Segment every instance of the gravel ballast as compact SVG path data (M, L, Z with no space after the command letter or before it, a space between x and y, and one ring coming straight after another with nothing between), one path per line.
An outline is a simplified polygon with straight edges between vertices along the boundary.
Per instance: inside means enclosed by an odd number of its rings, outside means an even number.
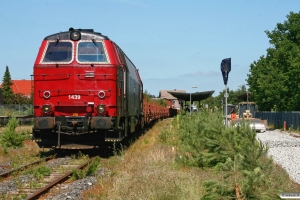
M299 184L300 184L300 138L297 138L291 135L290 133L278 130L274 130L270 131L267 131L263 133L258 133L256 138L265 145L269 147L268 156L272 158L274 162L282 167L289 175L290 179Z

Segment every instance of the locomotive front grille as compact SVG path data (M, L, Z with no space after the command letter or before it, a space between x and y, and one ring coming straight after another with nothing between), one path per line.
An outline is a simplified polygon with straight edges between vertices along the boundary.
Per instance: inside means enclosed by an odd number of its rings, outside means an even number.
M82 118L75 117L77 118L72 117L68 118L66 116L66 122L68 127L83 127L83 123L84 123Z
M88 131L88 120L86 117L82 116L77 117L71 116L67 116L65 117L56 117L56 122L59 122L61 125L61 129L62 133L71 134L75 133L80 134L87 133Z

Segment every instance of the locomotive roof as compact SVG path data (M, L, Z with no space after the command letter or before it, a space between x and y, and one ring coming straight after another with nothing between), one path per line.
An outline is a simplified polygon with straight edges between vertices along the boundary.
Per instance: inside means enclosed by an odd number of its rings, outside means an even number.
M91 40L93 39L98 40L109 39L108 37L101 34L102 33L94 32L93 29L72 29L71 27L69 31L68 31L57 33L50 35L44 38L44 40L58 40L56 39L65 40L69 40L70 38L70 34L74 31L79 31L81 34L81 40Z

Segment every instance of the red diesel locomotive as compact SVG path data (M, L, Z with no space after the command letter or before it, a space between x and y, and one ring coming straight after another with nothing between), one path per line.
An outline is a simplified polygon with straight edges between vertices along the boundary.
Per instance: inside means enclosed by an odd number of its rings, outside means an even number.
M153 113L151 110L151 105L143 100L143 85L138 71L134 65L118 45L102 34L94 32L93 29L76 29L70 28L69 31L58 33L48 36L43 40L34 64L33 74L34 86L34 120L33 135L34 139L41 138L40 146L48 146L62 148L71 144L82 145L96 146L106 141L120 141L130 133L140 129L146 124L155 119L169 116L168 108L162 107Z

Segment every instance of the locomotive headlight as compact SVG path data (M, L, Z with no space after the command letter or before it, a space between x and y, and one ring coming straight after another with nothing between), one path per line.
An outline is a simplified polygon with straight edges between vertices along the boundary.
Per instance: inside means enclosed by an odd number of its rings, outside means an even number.
M97 106L97 111L99 114L103 114L106 110L106 106L103 104L101 104Z
M74 41L80 40L81 38L81 33L78 31L72 31L70 35L70 39Z
M50 114L51 112L51 105L47 104L46 104L42 106L42 112L45 114Z

